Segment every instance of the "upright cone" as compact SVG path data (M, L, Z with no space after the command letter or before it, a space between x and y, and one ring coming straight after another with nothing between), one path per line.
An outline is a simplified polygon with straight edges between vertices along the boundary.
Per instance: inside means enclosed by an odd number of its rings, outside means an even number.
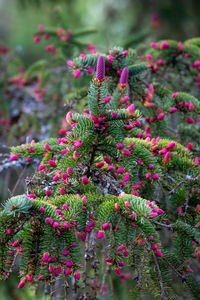
M119 81L120 85L127 85L128 83L128 69L126 66L122 71L120 78L120 83Z
M101 54L98 58L97 62L96 71L96 79L100 80L100 81L104 79L105 77L105 63L104 58Z

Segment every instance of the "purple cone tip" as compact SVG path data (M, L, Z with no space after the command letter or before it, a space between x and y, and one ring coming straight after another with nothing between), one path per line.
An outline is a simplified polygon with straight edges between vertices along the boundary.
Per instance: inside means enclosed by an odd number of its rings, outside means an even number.
M128 84L128 69L126 66L122 71L120 78L120 84L125 85L123 84Z
M103 80L105 77L105 63L104 58L101 54L98 58L97 62L96 71L96 78L99 80Z

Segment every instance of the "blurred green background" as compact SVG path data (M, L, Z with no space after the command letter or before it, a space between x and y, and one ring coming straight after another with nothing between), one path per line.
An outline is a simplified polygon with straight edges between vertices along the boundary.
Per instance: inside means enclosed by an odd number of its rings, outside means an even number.
M32 38L34 33L37 29L38 24L50 25L57 24L56 13L56 9L60 9L65 16L67 25L74 31L84 28L95 28L99 31L91 37L92 41L101 49L120 44L128 38L145 29L151 26L152 20L158 17L157 27L153 31L153 39L157 40L167 38L181 40L200 35L200 23L199 18L200 4L200 0L161 0L83 0L0 0L0 42L12 48L17 50L26 65L45 55L45 51L41 51L42 43L38 45L33 45Z
M0 44L15 50L26 68L32 63L41 58L47 57L47 53L44 51L45 41L38 44L33 44L33 36L37 29L38 24L42 24L45 26L59 26L59 21L57 12L61 11L65 19L65 22L70 29L75 32L85 28L97 28L97 33L86 38L86 42L91 41L98 46L98 49L103 50L107 49L115 45L121 45L130 38L136 37L138 33L153 27L150 37L151 41L155 41L161 39L175 39L180 41L200 35L200 23L199 19L200 5L200 0L100 0L0 0ZM0 300L42 299L40 295L36 294L34 288L26 287L20 291L16 287L18 281L17 275L13 275L9 281L0 283Z

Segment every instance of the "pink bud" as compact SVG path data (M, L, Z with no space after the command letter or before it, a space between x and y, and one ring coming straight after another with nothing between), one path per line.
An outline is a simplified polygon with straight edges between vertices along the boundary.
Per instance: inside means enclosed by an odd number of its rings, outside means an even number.
M49 271L49 273L53 273L54 272L54 268L51 264L48 269Z
M42 213L44 213L45 209L44 207L40 207L39 211Z
M23 288L25 284L25 281L23 280L21 280L18 285L18 288Z
M59 179L59 175L56 175L53 177L53 181L58 181Z
M129 209L131 204L129 203L131 202L125 201L124 205L126 209Z
M123 147L123 145L124 144L121 143L117 144L117 148L120 149L124 148Z
M59 223L58 222L54 222L53 225L54 228L58 228L59 227Z
M151 234L148 238L149 241L152 241L154 238L153 234L152 236Z
M66 275L71 275L72 271L72 270L68 268L65 272Z
M53 219L48 217L45 219L45 220L47 224L48 224L52 225L53 223Z
M165 114L164 113L160 113L157 117L158 120L163 120L165 118Z
M150 173L146 173L145 177L147 178L145 179L150 179L151 178L151 174Z
M98 231L97 233L97 237L98 239L102 239L104 235L103 231Z
M127 156L131 156L131 152L127 149L124 149L123 151L123 155Z
M88 67L87 70L89 74L92 74L93 70L92 67Z
M80 279L80 274L81 273L77 272L74 274L75 279L78 280Z
M7 230L7 234L10 235L12 233L12 229L8 228Z
M62 254L64 255L62 256L67 256L70 252L67 248L66 250L64 250Z
M155 172L152 176L153 181L154 180L158 180L159 179L159 175L156 173Z
M170 149L172 149L176 147L176 143L175 142L172 142L168 143L167 147Z
M48 143L45 143L45 150L50 151L50 147Z
M88 185L89 181L87 177L82 177L82 183L86 185L87 183Z
M96 167L99 168L100 168L104 166L104 162L98 162L97 164L96 162Z
M164 159L163 159L165 163L169 162L171 153L169 152L167 152L164 157Z
M41 170L45 171L45 166L46 165L42 164L40 166L39 164L38 170L41 171L43 171Z
M122 174L126 171L122 168L118 168L117 171L119 174Z
M162 257L163 255L161 251L159 250L155 252L155 255L159 257Z
M195 108L193 103L190 103L188 107L189 111L193 111L194 109Z
M102 229L107 230L109 228L109 224L108 223L105 223L102 225Z
M60 193L61 195L65 195L67 193L65 189L66 188L61 187L60 189Z
M187 123L193 124L194 123L194 119L190 117L189 117L186 119Z
M30 281L34 281L33 280L32 276L28 274L26 277L27 279L27 281L32 282Z
M195 157L194 161L194 165L197 166L199 165L199 158L197 157Z
M124 181L128 181L130 178L131 177L127 174L125 175L123 175L123 177Z
M54 160L49 160L49 165L52 167L56 167L56 164Z
M175 113L177 110L177 108L175 107L171 107L171 113Z
M47 262L49 258L49 254L47 252L43 254L43 261L46 262Z
M34 43L39 43L40 41L40 36L35 36L34 39Z
M51 191L50 190L46 190L45 194L47 195L45 196L51 196Z
M152 244L154 245L151 245L151 249L154 250L158 248L156 244Z
M18 155L12 155L9 160L12 161L18 160L19 156L18 158Z
M129 116L133 117L131 116L133 116L135 111L135 107L134 104L131 104L127 109Z
M74 70L74 77L77 78L81 75L81 71L79 70Z
M113 112L112 114L114 119L116 119L118 114L116 113L118 112Z
M74 146L78 148L81 147L81 140L76 141L74 142Z

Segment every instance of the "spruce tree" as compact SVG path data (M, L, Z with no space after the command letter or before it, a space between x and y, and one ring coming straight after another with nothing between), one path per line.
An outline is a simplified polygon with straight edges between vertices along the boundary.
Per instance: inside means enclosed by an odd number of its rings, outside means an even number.
M128 58L132 59L134 52L130 50L124 54L124 50L117 48L110 55L119 57L122 63L119 81L114 68L119 69L118 60L114 59L108 71L108 59L103 55L92 55L77 61L83 69L91 66L96 69L96 74L90 84L88 95L88 106L83 113L67 112L66 119L69 129L64 137L57 139L52 138L45 141L13 147L11 160L24 159L39 159L40 163L33 177L27 181L27 190L25 194L12 197L7 200L1 213L0 224L0 271L2 279L7 279L13 270L17 257L20 257L20 280L18 289L28 284L44 284L50 287L51 300L55 297L57 285L61 285L65 299L100 299L102 295L114 299L118 294L123 298L122 291L125 287L127 297L134 299L147 299L147 294L153 299L181 299L174 285L175 277L191 299L198 299L200 292L199 283L191 268L200 256L199 245L200 241L199 168L198 159L190 150L179 143L182 139L181 130L178 135L178 141L170 139L162 125L163 118L157 118L155 129L150 128L151 134L144 128L145 112L155 112L157 105L165 106L172 97L171 93L158 84L148 86L148 97L142 100L139 96L144 85L142 74L147 68L147 64L142 62L132 66L128 65ZM140 106L146 101L151 103L155 85L155 109L147 105ZM182 93L176 95L184 101L190 95ZM190 96L191 101L198 105L197 99ZM133 96L139 93L135 100ZM146 114L146 123L149 120Z

